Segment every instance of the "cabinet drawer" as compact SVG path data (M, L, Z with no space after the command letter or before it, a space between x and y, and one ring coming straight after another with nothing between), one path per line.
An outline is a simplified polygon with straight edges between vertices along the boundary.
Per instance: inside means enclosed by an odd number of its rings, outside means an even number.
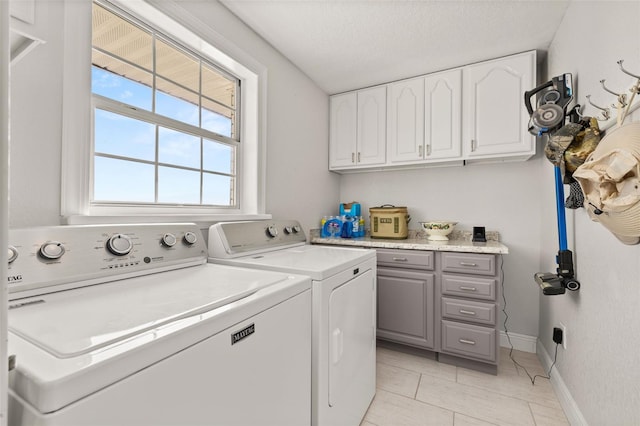
M445 272L450 272L469 273L483 275L495 275L496 269L495 255L489 254L460 253L442 252L442 270Z
M441 291L443 295L447 295L460 296L470 298L489 300L496 300L496 279L489 278L473 277L468 276L443 274L441 280Z
M434 253L429 251L405 250L387 250L377 249L377 264L383 266L389 266L427 270L434 270Z
M493 303L487 303L456 299L443 297L441 301L442 317L456 320L456 319L483 324L492 325L496 325L496 305Z
M442 351L490 361L496 361L496 329L442 320Z

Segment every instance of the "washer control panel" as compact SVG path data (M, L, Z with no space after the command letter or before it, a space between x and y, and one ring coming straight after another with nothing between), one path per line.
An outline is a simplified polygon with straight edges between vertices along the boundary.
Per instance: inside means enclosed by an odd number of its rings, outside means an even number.
M200 229L193 223L172 224L73 225L9 230L7 282L11 300L61 289L95 284L123 278L206 263L207 249Z

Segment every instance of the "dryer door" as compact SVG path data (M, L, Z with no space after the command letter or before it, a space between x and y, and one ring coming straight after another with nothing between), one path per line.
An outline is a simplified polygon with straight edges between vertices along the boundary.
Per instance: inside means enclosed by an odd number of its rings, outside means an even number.
M345 409L345 405L357 407L360 401L353 400L369 398L366 402L367 406L375 391L375 279L373 271L369 270L332 291L329 301L329 406Z

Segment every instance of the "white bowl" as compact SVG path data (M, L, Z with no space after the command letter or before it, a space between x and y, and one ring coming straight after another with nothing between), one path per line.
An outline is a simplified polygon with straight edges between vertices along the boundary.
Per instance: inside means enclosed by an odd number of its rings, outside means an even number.
M448 241L448 236L453 230L457 222L451 221L430 221L426 222L419 222L428 235L428 240L437 241Z

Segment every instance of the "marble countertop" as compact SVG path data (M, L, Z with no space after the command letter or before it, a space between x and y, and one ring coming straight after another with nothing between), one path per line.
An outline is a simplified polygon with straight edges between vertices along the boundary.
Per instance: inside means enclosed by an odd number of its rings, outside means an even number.
M394 239L386 239L372 238L368 236L357 238L326 238L320 237L319 230L315 229L310 231L310 242L313 244L319 244L358 247L432 251L468 252L473 253L504 254L508 254L508 247L499 242L499 234L496 232L487 232L487 242L471 242L471 232L456 232L452 233L448 241L430 241L423 232L410 230L407 239L398 240Z

